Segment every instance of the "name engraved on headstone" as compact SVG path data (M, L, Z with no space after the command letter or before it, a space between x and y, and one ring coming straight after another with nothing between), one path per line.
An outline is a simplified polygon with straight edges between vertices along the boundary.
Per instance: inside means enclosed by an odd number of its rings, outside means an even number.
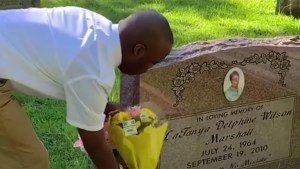
M234 107L223 110L218 110L213 112L197 114L183 117L179 117L170 119L170 125L166 135L159 166L159 169L237 169L244 168L270 162L281 159L288 158L290 155L291 143L293 131L293 118L294 112L295 96L289 96L287 97L274 99L248 105L244 105L240 107Z

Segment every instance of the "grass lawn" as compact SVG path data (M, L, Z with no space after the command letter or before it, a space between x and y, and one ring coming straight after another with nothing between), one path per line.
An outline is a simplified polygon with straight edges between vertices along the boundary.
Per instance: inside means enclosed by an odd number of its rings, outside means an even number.
M113 21L116 22L133 12L144 9L154 9L163 13L169 20L175 36L175 47L194 41L205 40L220 39L239 36L248 37L270 37L282 35L300 35L300 20L295 20L291 17L274 15L276 0L41 0L42 6L48 7L74 5L84 7L99 12ZM88 169L88 160L80 151L73 148L72 145L76 138L77 134L75 129L65 123L65 102L46 99L39 99L32 97L25 96L21 94L16 94L18 98L28 113L38 134L49 151L51 167L53 169ZM118 88L119 84L117 80L111 99L115 101L118 100Z

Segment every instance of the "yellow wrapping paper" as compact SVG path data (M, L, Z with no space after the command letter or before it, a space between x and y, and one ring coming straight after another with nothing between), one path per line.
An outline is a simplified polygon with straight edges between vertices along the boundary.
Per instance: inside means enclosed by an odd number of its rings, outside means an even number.
M143 130L136 134L132 135L126 135L121 125L117 125L116 121L120 124L120 122L130 120L129 116L126 116L125 112L120 112L118 118L111 118L106 125L106 128L109 134L109 138L110 140L119 152L126 164L129 169L156 169L159 159L164 140L165 135L168 127L168 122L166 121L159 125L155 125L155 119L145 125ZM156 114L149 109L144 109L148 116L157 118ZM141 126L141 122L136 120L135 125L137 128Z

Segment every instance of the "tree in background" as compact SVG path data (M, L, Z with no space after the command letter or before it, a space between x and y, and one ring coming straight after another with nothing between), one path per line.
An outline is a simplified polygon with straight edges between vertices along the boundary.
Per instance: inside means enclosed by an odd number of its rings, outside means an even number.
M277 3L275 13L278 14L282 13L286 15L294 16L296 18L300 18L300 0L277 0Z

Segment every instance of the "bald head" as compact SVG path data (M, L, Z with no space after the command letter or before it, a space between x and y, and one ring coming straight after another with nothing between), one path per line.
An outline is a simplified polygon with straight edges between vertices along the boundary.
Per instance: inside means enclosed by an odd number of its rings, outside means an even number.
M152 10L148 10L150 11L143 11L135 13L126 18L125 21L131 28L133 34L135 34L140 38L149 38L151 34L152 38L150 39L154 40L153 36L157 38L159 37L169 41L170 44L173 44L173 35L171 29L167 20L164 16L157 12Z
M119 24L120 35L122 50L122 62L120 66L121 71L128 74L138 74L143 73L155 64L162 61L169 53L172 48L173 42L173 34L169 24L167 20L164 16L157 12L152 10L147 11L143 11L135 13L120 21Z

